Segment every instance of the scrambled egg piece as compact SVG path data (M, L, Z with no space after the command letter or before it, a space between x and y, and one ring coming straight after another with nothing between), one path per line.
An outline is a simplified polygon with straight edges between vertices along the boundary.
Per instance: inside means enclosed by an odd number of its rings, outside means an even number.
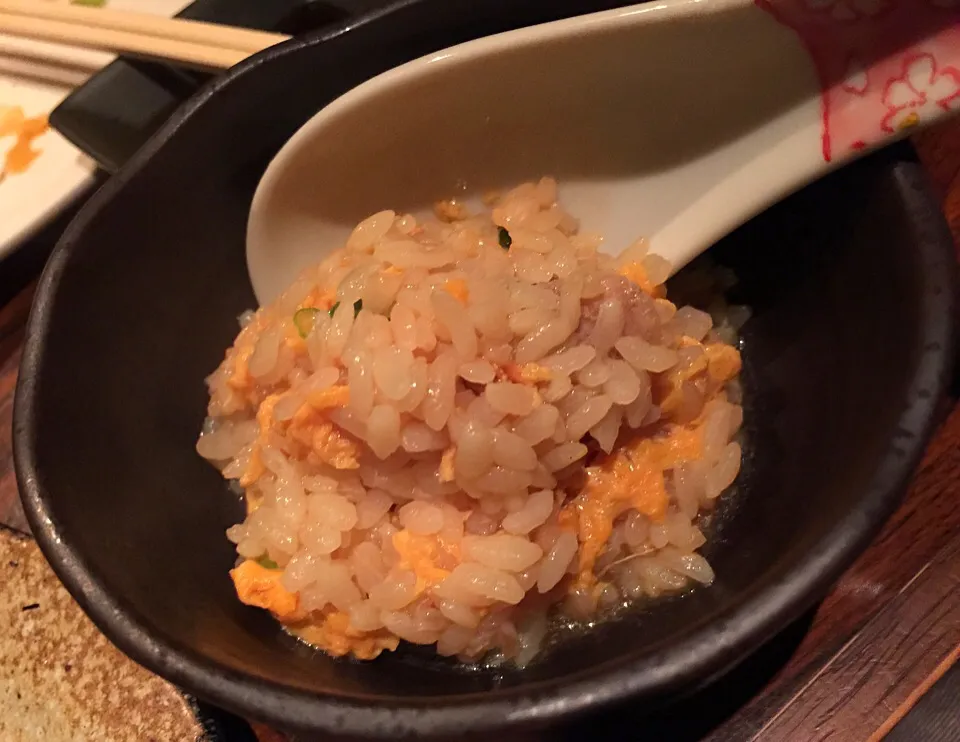
M225 384L234 394L234 400L237 410L256 406L262 393L259 389L256 381L249 370L249 363L254 353L261 332L269 321L259 312L241 331L234 344L227 352L222 366L226 376Z
M742 366L742 360L740 354L736 348L720 343L714 343L703 346L708 365L708 372L715 384L723 384L731 380L740 373Z
M238 596L242 603L268 610L294 633L311 644L320 648L334 656L351 654L359 659L374 659L384 650L394 651L400 641L384 629L374 632L362 632L351 628L349 614L333 610L312 619L300 607L298 594L286 590L281 583L282 571L266 568L252 560L247 560L230 572Z
M384 629L373 632L362 632L351 628L349 614L338 611L332 611L323 615L321 619L306 624L289 627L292 632L308 643L319 648L333 656L343 656L349 654L361 660L373 660L384 650L393 651L398 647L399 639Z
M655 298L655 304L660 307L666 310L671 316L676 313L677 309L676 305L672 302L664 298Z
M302 445L307 452L312 451L320 461L338 469L359 469L359 445L344 433L333 423L322 416L311 404L307 403L299 409L290 422L286 432L287 436Z
M322 461L338 469L355 469L359 467L358 458L359 453L357 444L340 432L335 425L317 415L317 410L346 406L349 402L349 388L345 385L339 385L310 394L306 402L295 414L289 425L288 433L308 449L312 449ZM245 471L238 482L245 489L253 484L265 473L261 452L274 421L273 415L275 407L282 394L271 394L261 403L257 411L257 420L259 427L258 437L255 442ZM248 500L248 509L251 504Z
M621 267L618 271L618 273L637 285L646 294L654 298L662 298L665 293L665 289L661 286L655 285L651 282L643 265L639 262L631 262Z
M296 354L302 353L306 351L306 343L305 338L301 337L300 332L295 323L291 320L282 323L283 333L282 343Z
M466 304L469 296L469 291L465 279L451 279L446 281L443 287L445 291L458 300L462 304Z
M341 433L332 422L323 422L314 429L312 436L312 448L321 461L339 470L359 469L359 452L357 444Z
M298 307L298 309L313 308L319 309L327 311L332 307L336 300L335 293L330 291L325 288L314 287Z
M591 587L597 581L593 571L595 562L611 535L615 519L627 509L633 508L655 521L661 521L666 514L668 499L664 481L664 470L674 467L683 462L698 459L702 454L702 435L699 429L670 424L660 438L642 439L632 444L628 443L587 470L587 483L582 495L561 511L559 520L561 527L575 527L581 545L576 586Z
M286 590L281 583L282 571L269 569L252 560L247 560L229 572L238 596L243 603L268 610L281 621L291 621L303 618L303 613L299 607L299 595Z
M235 346L232 354L233 366L233 370L226 382L229 387L239 392L247 391L253 384L253 378L249 372L248 365L254 350L254 343L242 344L239 342Z
M321 410L338 407L344 407L348 405L350 400L349 387L346 385L337 385L318 391L312 392L308 395L307 400L310 406L315 410Z
M246 469L238 481L239 486L247 488L254 484L265 471L265 467L263 463L260 451L260 445L256 444L252 449L247 465ZM256 509L248 499L248 508L250 513Z
M532 384L550 382L553 376L552 371L547 367L533 362L529 362L522 365L512 364L505 365L503 369L507 378L516 383L525 383Z
M720 343L712 343L702 344L693 338L685 336L679 340L679 348L701 347L704 352L684 369L673 369L653 376L653 400L659 406L664 417L675 417L681 406L683 399L683 385L687 382L692 382L703 392L710 392L718 389L733 378L740 372L742 364L739 352L731 346Z
M459 546L434 536L417 536L406 530L400 530L392 536L392 544L400 556L399 567L414 572L417 578L416 590L418 595L428 588L436 586L449 575L451 571L438 567L438 561L444 557L460 562Z

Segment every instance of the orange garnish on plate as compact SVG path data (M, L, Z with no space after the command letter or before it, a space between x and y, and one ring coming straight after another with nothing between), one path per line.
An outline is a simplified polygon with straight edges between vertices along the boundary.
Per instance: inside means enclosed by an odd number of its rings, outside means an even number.
M45 114L37 117L27 118L22 108L18 106L0 107L0 138L12 136L17 140L5 154L2 168L0 168L0 178L8 174L17 174L25 172L40 154L40 150L34 148L33 144L35 139L48 131L49 127L48 118Z

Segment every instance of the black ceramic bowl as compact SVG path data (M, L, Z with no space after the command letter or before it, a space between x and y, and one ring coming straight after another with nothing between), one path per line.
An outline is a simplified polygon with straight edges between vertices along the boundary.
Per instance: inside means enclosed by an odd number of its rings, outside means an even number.
M752 305L754 316L745 328L748 456L737 500L726 509L706 553L718 573L715 585L599 626L556 647L527 670L464 672L419 651L401 651L366 664L327 658L291 641L265 613L240 605L226 576L235 556L223 530L241 518L241 506L193 449L207 402L202 378L216 366L236 330L236 316L254 303L243 260L245 219L255 185L274 152L310 115L349 86L407 58L477 35L546 18L541 8L512 9L509 24L500 14L511 2L428 0L269 52L235 70L196 97L94 197L62 239L41 280L28 334L16 403L15 446L19 482L33 531L57 574L106 635L141 664L215 704L294 730L370 738L480 734L540 727L626 699L649 708L691 690L724 672L815 602L862 550L895 506L928 435L953 355L954 266L951 240L908 149L877 154L814 185L745 226L715 250L741 277L737 299Z

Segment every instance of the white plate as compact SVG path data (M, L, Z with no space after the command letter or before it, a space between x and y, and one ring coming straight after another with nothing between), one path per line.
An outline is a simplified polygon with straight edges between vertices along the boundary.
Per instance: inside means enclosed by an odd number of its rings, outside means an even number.
M33 141L42 152L25 173L8 176L0 182L0 259L10 253L28 237L67 205L92 182L95 164L55 131L50 131ZM114 57L102 53L61 47L46 43L20 40L0 35L0 106L21 106L28 117L48 113L95 70L109 63ZM111 8L171 16L189 4L189 0L108 0ZM36 61L48 49L57 60L73 60L77 66L51 65ZM0 158L4 155L14 141L8 137L0 140Z

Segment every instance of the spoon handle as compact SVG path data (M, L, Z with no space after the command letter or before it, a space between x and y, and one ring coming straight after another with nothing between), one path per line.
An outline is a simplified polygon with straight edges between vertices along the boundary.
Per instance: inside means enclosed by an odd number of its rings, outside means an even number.
M669 259L675 272L733 229L792 192L872 150L885 146L960 110L960 0L746 0L769 21L755 28L796 41L800 54L783 48L777 69L811 79L810 96L775 125L771 122L740 137L736 158L726 164L726 174L651 234L651 249ZM772 91L753 91L760 98Z
M822 134L822 156L825 163L843 161L908 134L917 127L929 125L960 108L960 0L755 0L756 5L798 34L815 67L821 84Z

